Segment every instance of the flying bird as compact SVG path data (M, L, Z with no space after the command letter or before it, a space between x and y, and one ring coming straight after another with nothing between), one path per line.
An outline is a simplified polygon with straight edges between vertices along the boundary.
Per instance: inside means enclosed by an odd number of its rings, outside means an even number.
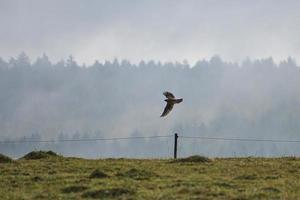
M163 117L167 115L173 108L174 104L177 104L183 101L182 97L181 99L176 99L174 95L170 92L167 91L162 94L167 98L165 100L163 100L167 102L166 107L165 107L163 112L160 117Z

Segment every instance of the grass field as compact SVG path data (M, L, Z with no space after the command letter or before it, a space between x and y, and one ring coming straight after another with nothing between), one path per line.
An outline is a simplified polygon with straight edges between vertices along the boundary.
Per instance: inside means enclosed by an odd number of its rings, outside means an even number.
M300 199L300 158L289 157L283 158L236 158L206 159L202 157L192 157L188 159L171 160L147 159L143 160L137 159L107 159L91 160L76 158L66 158L51 152L34 152L18 160L12 161L0 155L0 199Z

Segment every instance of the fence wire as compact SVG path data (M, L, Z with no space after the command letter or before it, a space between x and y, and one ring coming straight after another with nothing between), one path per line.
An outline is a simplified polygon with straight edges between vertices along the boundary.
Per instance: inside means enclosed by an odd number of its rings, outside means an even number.
M154 136L145 136L127 137L123 137L105 138L91 138L73 139L68 139L50 140L21 140L9 141L11 140L4 141L0 141L0 143L4 144L15 143L49 143L68 142L86 142L97 141L101 141L120 140L124 140L143 139L149 139L160 138L173 137L173 135L156 135Z
M87 138L73 139L39 140L29 139L0 141L0 152L15 157L20 157L25 153L34 150L52 150L66 156L76 156L90 158L126 157L131 158L172 158L174 154L174 135L152 135L148 136L117 137L105 138ZM178 140L177 153L178 157L183 157L198 154L215 157L250 156L291 156L300 155L300 147L299 149L300 140L273 139L247 138L221 137L196 136L190 135L178 135ZM258 143L264 143L263 145Z
M179 143L182 147L181 152L179 152L179 156L183 157L191 155L199 154L212 157L246 157L248 156L265 157L296 156L300 156L300 140L273 139L247 138L221 137L197 136L183 135L179 135Z
M214 137L196 136L179 136L180 138L191 139L198 139L211 140L215 140L232 141L239 141L244 142L242 141L249 142L266 142L283 143L300 143L300 140L288 140L270 139L266 139L244 138L230 138L218 137Z

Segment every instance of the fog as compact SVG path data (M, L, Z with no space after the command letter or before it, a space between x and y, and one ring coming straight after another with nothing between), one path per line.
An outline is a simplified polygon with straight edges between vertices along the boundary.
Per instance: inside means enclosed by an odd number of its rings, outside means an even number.
M270 58L252 60L246 59L240 64L223 61L218 55L205 60L200 60L193 65L186 62L158 62L152 61L133 64L126 60L114 60L103 63L96 61L93 65L83 66L77 63L75 58L71 57L56 63L50 62L46 55L31 60L24 52L11 60L0 59L0 139L7 143L0 143L0 152L16 157L35 149L50 149L65 155L88 157L172 157L174 135L175 131L181 136L196 136L236 138L292 140L299 140L300 119L300 69L293 58L288 57L277 64ZM209 156L269 156L300 155L300 143L221 141L198 139L179 138L179 156L202 154ZM149 136L172 135L166 138L138 139L131 140L71 142L9 143L9 141L56 140ZM159 118L165 106L163 91L172 91L176 97L184 99L182 103L175 106L171 113L163 118Z
M217 53L225 60L242 62L247 56L252 59L268 57L272 56L276 63L291 56L299 60L300 50L299 46L300 42L299 36L300 32L300 15L299 11L300 1L296 0L275 1L271 0L254 0L250 1L240 0L223 1L213 0L138 0L116 0L112 2L108 0L91 0L87 2L80 0L0 0L0 54L3 58L8 59L24 50L30 57L37 57L44 52L55 62L72 54L80 64L85 63L90 65L97 59L103 62L107 59L112 61L114 58L127 59L137 64L140 60L173 61L182 61L187 58L193 64L199 59L210 58Z

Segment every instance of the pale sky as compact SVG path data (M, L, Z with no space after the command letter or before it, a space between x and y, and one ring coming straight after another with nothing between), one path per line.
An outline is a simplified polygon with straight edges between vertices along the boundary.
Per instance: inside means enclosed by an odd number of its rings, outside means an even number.
M87 0L0 0L0 57L6 60L24 51L33 59L45 53L55 62L72 54L79 63L91 64L97 59L101 61L115 59L127 59L133 62L151 59L165 61L181 61L185 59L192 63L199 59L208 59L214 55L219 55L225 60L239 62L248 57L252 59L258 58L273 57L275 61L283 60L290 56L300 61L300 1L292 0L183 0Z

